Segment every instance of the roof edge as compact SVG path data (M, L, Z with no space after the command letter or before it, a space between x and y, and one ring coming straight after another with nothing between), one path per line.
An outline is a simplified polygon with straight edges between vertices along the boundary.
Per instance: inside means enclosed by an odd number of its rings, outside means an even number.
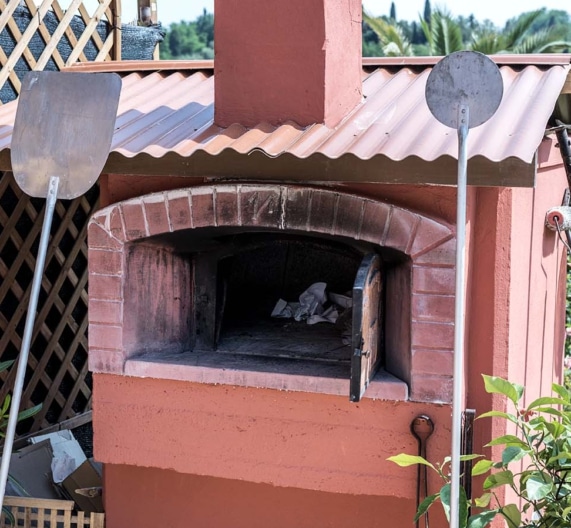
M381 154L368 160L362 160L352 155L346 155L334 160L318 155L303 159L287 154L281 155L279 161L258 151L245 156L232 150L226 150L215 156L199 151L189 158L171 152L159 159L143 152L130 158L113 151L110 155L101 173L147 176L167 176L209 178L238 181L260 180L310 182L344 182L353 181L389 184L407 184L456 185L457 161L450 156L442 156L432 161L426 161L413 155L397 162ZM499 162L493 162L481 156L477 156L468 160L468 184L474 186L499 187L534 187L536 174L536 158L530 163L511 157ZM11 170L9 149L0 152L0 170Z
M90 72L97 73L110 72L123 73L169 71L187 71L214 70L214 60L154 60L148 61L134 60L132 61L112 61L76 63L63 69L62 71L75 72ZM518 66L529 66L533 65L546 67L553 66L569 66L571 62L571 54L499 54L488 56L499 66L505 65ZM422 57L363 57L362 61L363 67L426 67L433 66L443 58L442 56L426 56Z
M505 54L487 55L492 60L499 66L505 65L510 66L516 65L527 66L535 65L538 66L557 66L555 65L568 66L571 64L571 54L567 53L561 53L557 54ZM363 66L399 66L403 67L410 66L433 66L441 60L444 56L425 56L423 57L363 57Z
M138 60L126 61L122 60L120 61L88 62L76 63L62 69L61 71L71 72L116 73L133 73L149 71L151 72L164 71L179 71L183 70L194 71L205 70L214 68L214 60Z

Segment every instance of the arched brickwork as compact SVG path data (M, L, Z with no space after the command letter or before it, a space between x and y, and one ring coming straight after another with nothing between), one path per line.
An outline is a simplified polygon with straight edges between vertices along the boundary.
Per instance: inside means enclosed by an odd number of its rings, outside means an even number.
M451 381L453 365L454 272L455 244L454 235L449 226L411 211L375 200L336 191L284 185L210 185L152 194L112 205L96 213L89 224L89 325L90 367L92 371L122 374L125 361L132 352L129 345L132 331L124 327L126 254L129 243L165 233L205 227L242 226L293 232L307 232L352 238L395 249L409 256L413 265L402 272L399 279L410 281L410 299L403 301L410 313L410 342L399 353L387 358L387 367L409 383L411 398L418 401L451 401ZM182 307L174 307L172 312L163 316L171 322L174 335L187 324ZM184 271L185 263L174 260L167 265L173 277Z

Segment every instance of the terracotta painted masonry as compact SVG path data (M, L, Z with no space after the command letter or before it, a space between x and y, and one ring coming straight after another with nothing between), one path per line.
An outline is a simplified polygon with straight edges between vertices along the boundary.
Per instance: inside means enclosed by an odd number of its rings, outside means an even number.
M330 127L336 126L362 99L361 36L361 0L343 0L336 2L317 0L289 0L285 2L261 2L254 0L227 1L217 0L215 23L215 88L216 94L215 123L224 127L237 123L247 126L255 126L262 121L274 124L293 121L302 126L323 122Z
M333 189L271 184L196 185L177 189L186 179L107 175L102 182L102 199L112 203L95 215L89 227L90 299L90 365L94 373L95 456L105 463L105 499L108 525L112 528L128 525L151 526L168 519L172 526L186 527L190 521L201 526L314 526L354 526L355 514L363 527L378 527L379 508L392 513L395 528L409 526L415 505L416 471L399 469L385 458L399 452L415 453L418 447L410 432L410 422L421 413L431 416L436 429L428 444L428 457L437 461L448 454L450 442L450 401L454 283L454 188L362 184ZM184 279L189 266L173 247L163 243L164 233L185 233L230 227L261 227L277 234L287 230L362 239L390 245L409 256L411 266L394 278L396 303L399 290L410 294L393 306L410 317L411 339L399 344L399 355L388 353L386 369L404 382L409 394L402 396L402 385L381 384L375 390L397 390L391 395L364 398L359 404L350 404L346 394L317 377L312 386L302 379L297 391L263 385L254 373L231 374L227 369L202 369L168 361L187 336L188 306L192 285ZM558 201L566 179L553 147L539 168L536 189L469 188L468 203L468 244L466 406L479 410L498 406L482 389L480 373L497 374L527 384L530 399L544 393L561 374L561 350L564 332L565 254L555 235L543 227L544 211ZM476 450L502 431L483 421L476 422L475 441ZM397 337L402 317L387 320ZM126 508L125 501L131 495L139 498L136 506ZM141 347L149 348L152 362L136 351ZM436 491L439 482L430 476L429 493ZM447 524L436 515L430 523L441 528Z
M408 528L415 523L417 468L400 468L386 460L393 454L419 452L410 424L422 414L434 421L434 432L427 442L427 458L438 462L450 453L453 371L456 234L456 187L426 183L454 182L456 164L449 148L454 135L432 121L420 95L431 64L418 58L405 63L384 62L379 76L361 59L361 2L357 0L215 0L215 63L164 73L161 65L124 75L123 107L107 172L100 177L101 207L89 223L89 366L93 374L94 455L104 466L104 496L107 528L326 528ZM465 381L464 408L478 411L504 410L505 401L484 393L481 374L501 376L526 385L528 400L547 395L552 381L561 381L565 322L565 248L544 224L546 210L559 204L567 183L560 153L540 123L528 159L512 154L500 157L521 136L504 133L502 125L520 105L508 100L491 133L477 137L486 150L470 159L469 170L479 174L467 191ZM322 345L330 336L321 322L298 349L291 327L271 319L262 304L277 290L296 289L311 274L328 272L348 293L359 276L361 262L370 263L361 291L362 324L354 314L333 330L352 335L350 346L336 334L333 347ZM509 64L502 69L506 86L517 75L517 93L546 101L547 78L562 84L568 62L550 67L520 63L521 79ZM374 357L378 340L381 363L359 403L350 403L350 371L374 375L375 369L355 358ZM474 452L485 452L490 438L509 432L501 421L477 420L474 429ZM168 103L152 106L145 95L166 85ZM430 518L430 528L449 526L437 511ZM427 493L434 494L442 484L430 473ZM495 187L501 180L534 188ZM305 355L308 341L318 356ZM383 147L396 144L398 157ZM529 103L536 118L541 106Z
M449 404L451 398L454 267L454 234L447 220L434 220L427 212L413 211L355 191L268 184L205 185L141 195L154 184L142 179L137 186L124 189L135 196L109 206L96 213L89 226L90 315L90 368L94 373L97 397L94 402L95 446L98 458L107 464L105 486L108 517L117 527L131 519L156 519L165 512L163 506L190 487L203 486L206 477L216 490L234 481L256 483L257 487L244 486L242 492L256 494L234 511L225 510L226 526L237 516L257 527L277 508L296 510L289 502L299 496L287 490L303 490L316 500L317 511L302 514L308 521L326 510L331 517L342 495L361 512L366 527L376 525L376 499L400 512L403 517L414 509L414 473L399 470L385 459L392 453L418 449L408 427L414 417L427 411L437 424L431 452L443 458L449 442ZM275 233L302 233L365 241L407 255L407 262L395 270L387 288L388 304L395 308L386 316L387 338L393 340L386 368L401 381L395 383L374 379L360 404L350 404L346 386L318 376L304 377L263 376L255 372L203 368L173 360L188 342L190 299L192 295L188 258L163 241L165 232L189 235L189 231L260 228ZM126 484L148 498L144 515L126 509L115 499ZM447 192L425 205L426 190L409 186L406 200L432 211L450 207ZM212 502L184 503L179 514L202 525L211 517ZM148 489L129 468L148 467L145 479L171 479L174 487ZM108 176L106 187L110 197L118 195L126 178ZM299 514L288 514L282 520L296 518L303 525ZM254 500L260 494L269 493L266 502ZM343 515L345 527L353 516Z

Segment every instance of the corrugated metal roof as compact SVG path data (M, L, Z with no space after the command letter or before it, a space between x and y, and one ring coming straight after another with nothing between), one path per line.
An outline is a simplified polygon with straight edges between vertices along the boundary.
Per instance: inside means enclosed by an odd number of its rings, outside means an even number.
M214 124L214 84L211 63L188 64L174 63L119 63L115 69L123 74L123 86L111 155L106 171L130 172L128 160L137 161L134 166L159 166L151 159L187 160L186 164L200 158L200 170L204 171L205 156L229 159L260 152L273 159L284 155L298 159L321 158L336 160L348 156L364 161L375 158L396 162L415 157L428 163L445 157L455 161L457 154L456 132L437 122L430 113L425 101L424 91L427 78L435 59L398 59L366 60L363 76L363 101L333 130L320 123L303 128L290 121L278 127L263 123L248 129L238 124L223 129ZM534 167L534 156L543 137L546 124L569 73L569 55L538 57L534 56L502 57L501 73L504 83L504 96L498 112L487 123L470 131L468 157L496 162L512 159ZM9 104L0 108L0 157L9 147L15 105ZM103 64L89 69L98 72L110 66ZM170 173L171 168L156 173ZM220 175L220 168L212 172ZM331 179L343 179L335 175Z

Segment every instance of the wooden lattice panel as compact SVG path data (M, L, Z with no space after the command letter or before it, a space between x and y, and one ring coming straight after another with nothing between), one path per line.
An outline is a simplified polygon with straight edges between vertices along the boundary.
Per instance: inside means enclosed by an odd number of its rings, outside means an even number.
M61 69L76 62L117 60L121 60L120 0L99 0L95 11L90 14L81 0L69 0L69 6L57 0L45 0L37 7L35 0L0 0L0 34L4 34L0 48L0 88L8 81L16 94L20 92L20 80L25 70ZM29 14L29 20L23 26L22 17L15 16L24 8ZM104 36L101 35L101 21L108 23Z
M4 504L11 512L15 520L15 525L10 524L5 514L2 514L0 528L104 528L104 513L95 513L73 512L74 502L70 501L19 497L5 497Z
M27 408L43 402L42 411L19 428L20 434L45 428L88 411L91 404L91 383L87 363L87 256L86 231L88 219L97 206L98 189L94 188L84 196L72 201L57 201L35 323L21 408ZM11 173L4 173L0 178L0 360L15 359L20 351L26 314L43 218L45 200L30 198L19 189ZM14 383L15 366L1 379L0 402Z

